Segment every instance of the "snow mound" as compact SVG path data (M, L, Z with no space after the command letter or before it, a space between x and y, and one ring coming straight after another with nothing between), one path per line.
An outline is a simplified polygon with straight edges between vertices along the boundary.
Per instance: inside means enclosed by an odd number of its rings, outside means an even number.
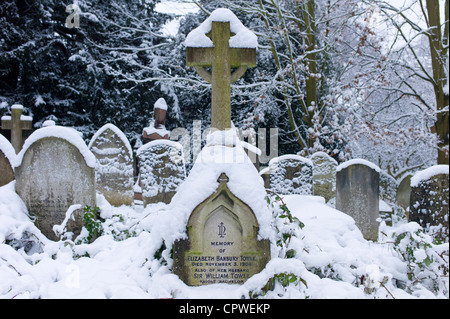
M17 157L14 149L10 142L2 135L0 133L0 152L2 152L8 160L13 170L16 165L16 159Z
M244 26L231 10L223 8L220 8L213 11L209 17L198 27L190 32L185 39L185 45L188 47L212 47L214 46L210 38L206 34L210 32L213 21L222 22L230 22L230 32L236 34L229 39L229 48L258 48L257 36L251 31Z

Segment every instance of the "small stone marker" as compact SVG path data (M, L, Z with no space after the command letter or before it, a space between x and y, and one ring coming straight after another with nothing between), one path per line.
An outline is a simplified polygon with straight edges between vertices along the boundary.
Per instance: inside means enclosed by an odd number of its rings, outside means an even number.
M270 259L270 243L269 239L257 240L259 227L256 217L252 210L229 190L227 186L228 178L223 172L218 179L219 185L215 193L210 196L195 208L189 218L187 226L188 239L177 241L174 245L174 259L173 270L187 285L196 286L218 283L237 284L242 284L253 275L260 272Z
M139 165L140 182L142 186L142 190L144 206L153 203L163 202L168 204L177 191L179 185L184 181L186 174L182 146L180 143L168 140L155 140L144 145L137 150L137 154Z
M122 131L112 124L106 124L98 130L91 140L88 147L97 159L96 172L96 188L99 193L103 194L108 202L113 206L132 205L134 200L133 181L133 154L131 146L128 140Z
M361 159L356 159L345 162L336 168L336 208L352 217L366 240L376 241L378 237L379 201L379 175L380 169L374 164L368 161Z
M194 66L198 74L206 81L212 84L211 129L224 130L231 127L231 83L235 82L244 74L248 67L252 67L256 66L256 56L257 38L252 32L245 28L235 15L230 10L221 8L212 12L208 19L203 22L200 26L189 33L185 41L186 47L186 62L187 66ZM238 69L231 74L231 68L236 68ZM211 66L211 73L205 69Z
M144 128L143 132L143 136L144 144L154 140L163 139L169 139L169 131L165 129L165 125L167 110L167 104L164 98L160 98L155 102L154 107L154 118L149 127Z
M270 182L270 189L278 194L285 195L293 194L306 195L313 195L313 165L312 161L303 157L296 155L284 155L271 159L269 162L269 170L270 174L269 178ZM265 171L261 171L261 174L268 173Z
M313 187L314 195L324 197L326 202L330 201L331 199L335 198L336 188L336 168L339 164L334 159L327 154L323 152L316 152L310 158L313 163Z
M14 149L10 142L2 135L0 133L0 187L5 185L9 183L14 180L14 171L13 167L15 162L16 154Z
M449 165L436 165L415 174L411 179L410 215L409 220L419 223L423 227L435 238L439 239L442 242L448 242L449 238Z
M379 195L381 199L390 205L394 205L396 202L396 197L398 186L398 184L394 177L393 177L383 170L380 170L380 191Z
M16 155L21 150L23 142L22 135L22 130L32 130L32 117L28 116L22 116L23 106L18 104L16 104L11 106L11 116L3 116L1 119L2 130L11 130L11 143L15 149Z
M406 175L400 182L397 190L397 194L396 196L398 205L402 207L405 211L410 204L411 188L410 184L412 175Z
M57 126L52 126L37 130L27 139L22 150L17 157L17 165L15 169L16 179L16 191L25 203L30 214L36 217L35 223L45 236L52 240L59 240L53 230L53 226L62 224L65 219L65 215L71 205L81 205L81 209L76 210L72 216L75 220L70 219L67 225L67 231L73 232L75 235L79 234L84 223L82 209L87 205L94 208L96 203L95 180L95 157L89 150L79 134L74 129Z

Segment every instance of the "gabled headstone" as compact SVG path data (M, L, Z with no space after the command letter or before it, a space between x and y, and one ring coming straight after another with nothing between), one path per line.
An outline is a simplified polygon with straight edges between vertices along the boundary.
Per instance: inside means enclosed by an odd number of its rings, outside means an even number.
M129 205L133 204L134 197L133 184L133 155L131 146L128 140L122 131L112 124L106 124L98 130L91 140L88 147L95 156L97 160L96 171L96 186L97 192L103 194L108 202L114 206Z
M336 168L336 208L352 217L366 240L376 241L378 237L379 199L379 175L380 169L374 164L368 161L361 159L356 159L345 162Z
M326 202L330 201L333 198L335 198L336 186L336 168L339 164L334 159L327 154L323 152L316 152L310 158L313 163L313 185L314 195L324 197Z
M16 179L16 190L26 205L30 215L35 216L35 223L45 236L53 240L58 239L53 230L53 226L62 224L71 205L81 205L81 209L74 211L67 225L67 231L79 234L83 225L83 208L87 205L94 208L96 203L95 180L95 156L91 153L78 133L74 129L57 126L52 126L38 129L27 139L21 151L17 157L17 165L15 169Z
M14 171L13 167L15 162L16 154L14 149L10 142L2 135L0 135L0 187L5 185L9 183L14 180Z
M276 193L284 195L294 194L305 195L313 195L313 165L312 161L303 157L296 155L285 155L274 158L269 161L269 171L270 189ZM261 173L267 173L262 171Z
M169 203L176 192L179 186L184 180L186 176L185 166L182 146L180 143L168 140L158 140L147 143L138 149L137 154L139 165L139 170L144 206L152 203L156 203L160 202Z
M448 242L449 238L449 165L436 165L417 173L411 178L411 186L410 209L409 220L419 223L423 227L435 238L443 242Z
M230 191L227 185L229 179L223 172L218 179L219 185L216 191L209 197L196 207L190 216L187 225L187 239L175 242L174 249L174 263L173 270L187 285L195 286L219 283L236 284L242 284L253 275L263 270L266 264L270 259L270 243L268 239L258 240L259 224L253 211Z

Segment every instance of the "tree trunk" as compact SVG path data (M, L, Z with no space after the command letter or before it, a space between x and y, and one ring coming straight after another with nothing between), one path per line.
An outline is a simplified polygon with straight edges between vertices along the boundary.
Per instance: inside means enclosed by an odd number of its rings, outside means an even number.
M444 94L444 86L447 80L444 68L444 64L446 60L441 29L440 20L439 4L438 0L426 0L429 26L430 32L428 37L429 39L431 55L436 103L437 110L436 131L439 139L438 146L438 164L449 164L449 157L448 153L449 141L449 114L448 110L449 100L448 92ZM448 7L448 0L446 2L446 7ZM445 31L448 32L448 26ZM448 14L446 11L446 15L448 18Z
M315 35L316 31L315 20L315 0L310 0L304 3L304 17L305 27L307 35L307 48L306 50L311 52L306 55L306 63L308 67L309 71L306 81L306 100L307 112L305 112L304 118L308 128L314 127L312 122L314 114L314 107L310 106L317 106L317 94L316 71L316 55L314 51L316 42ZM309 147L312 148L314 144L314 139L309 135L308 140Z

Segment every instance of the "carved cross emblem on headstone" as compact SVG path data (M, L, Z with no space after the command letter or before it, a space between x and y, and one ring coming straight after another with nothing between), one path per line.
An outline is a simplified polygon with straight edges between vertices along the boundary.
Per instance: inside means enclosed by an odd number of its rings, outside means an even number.
M11 116L3 116L1 120L1 125L3 130L11 130L11 143L15 150L16 154L19 153L22 147L22 130L32 130L32 121L31 117L27 116L27 117L22 116L23 106L16 104L11 107Z
M187 66L194 66L199 75L205 80L212 84L212 99L211 122L211 129L224 130L231 127L231 102L230 98L231 92L231 83L237 80L244 74L248 67L256 67L256 48L229 47L229 38L235 35L230 31L230 22L224 22L212 21L211 30L207 35L213 42L214 47L187 47L186 56L186 60ZM211 73L206 69L210 67ZM233 73L232 68L237 68Z

